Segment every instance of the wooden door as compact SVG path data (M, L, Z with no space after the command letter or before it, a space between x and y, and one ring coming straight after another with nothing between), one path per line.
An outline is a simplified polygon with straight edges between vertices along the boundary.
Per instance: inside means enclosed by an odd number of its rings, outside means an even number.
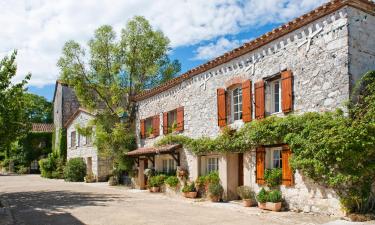
M243 162L243 153L239 153L238 156L238 186L242 186L244 183L244 176L243 169L244 171Z

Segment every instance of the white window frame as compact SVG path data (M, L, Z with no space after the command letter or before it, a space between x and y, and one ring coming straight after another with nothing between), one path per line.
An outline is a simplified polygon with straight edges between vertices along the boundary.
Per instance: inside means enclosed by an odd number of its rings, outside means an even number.
M281 94L281 79L277 79L277 80L272 81L269 83L271 98L270 97L271 101L270 112L272 114L276 114L281 112L282 111L281 107L282 103ZM276 93L275 86L278 82L279 87L278 94L278 102L279 104L277 109L275 106L276 102L276 98L275 97Z
M217 157L207 157L206 160L206 174L209 174L211 172L218 171L219 169L219 158Z
M230 94L231 98L231 120L232 122L240 120L242 120L242 106L243 102L242 95L242 88L240 87L235 87L230 91L231 95ZM239 106L238 111L235 112L235 105L238 105ZM234 93L237 89L238 91L238 93L235 97ZM238 100L239 101L235 104L234 101L236 97ZM235 118L235 114L239 114L239 117Z
M282 168L282 147L275 147L266 150L266 154L270 154L270 157L266 160L268 160L268 169L278 168ZM280 158L277 159L278 162L279 160L279 167L275 167L275 160L276 152L278 152Z
M173 172L172 171L177 169L176 163L175 163L174 159L170 159L170 158L168 159L163 159L162 162L162 172L167 173Z

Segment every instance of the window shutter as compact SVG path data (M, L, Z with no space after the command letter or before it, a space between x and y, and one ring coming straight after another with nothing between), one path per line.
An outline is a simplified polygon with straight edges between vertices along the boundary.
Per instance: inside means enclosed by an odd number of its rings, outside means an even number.
M217 101L218 119L218 125L219 127L223 127L225 126L227 121L226 114L226 94L225 89L220 88L218 89L217 90Z
M292 72L289 70L282 72L281 77L282 80L281 85L282 105L282 111L285 113L291 112L292 110L293 97L293 93L292 78L293 80Z
M168 134L168 112L164 112L163 115L163 133L164 135Z
M264 118L265 114L265 98L264 85L264 81L262 80L257 82L256 82L254 86L255 86L255 117L256 119L260 119Z
M160 117L159 115L155 115L153 118L153 135L156 137L160 135Z
M252 112L251 107L252 103L251 94L251 82L250 80L246 80L246 81L242 83L242 118L244 122L250 122L252 119Z
M181 107L177 108L177 131L183 131L184 129L184 107Z
M265 183L264 179L265 161L265 148L263 147L258 147L256 150L256 183L259 184L263 184Z
M291 155L291 151L289 147L288 146L284 146L282 152L282 184L286 186L292 186L293 184L293 172L290 165L289 160Z
M145 137L145 121L146 120L142 119L140 121L140 133L141 139L144 139Z

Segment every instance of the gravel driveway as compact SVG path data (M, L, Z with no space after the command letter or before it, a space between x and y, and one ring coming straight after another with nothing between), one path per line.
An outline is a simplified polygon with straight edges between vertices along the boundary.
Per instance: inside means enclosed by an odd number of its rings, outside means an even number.
M233 203L212 203L205 201L194 201L181 198L171 198L161 194L153 194L142 191L131 190L121 187L110 187L105 183L95 183L91 184L81 183L70 183L59 180L42 179L37 175L27 175L25 176L0 176L0 199L6 201L10 207L16 224L67 224L71 225L76 224L149 224L158 225L177 224L181 225L186 224L274 224L304 224L308 225L315 224L323 224L336 219L333 218L300 213L286 212L277 213L260 210L256 208L246 208Z

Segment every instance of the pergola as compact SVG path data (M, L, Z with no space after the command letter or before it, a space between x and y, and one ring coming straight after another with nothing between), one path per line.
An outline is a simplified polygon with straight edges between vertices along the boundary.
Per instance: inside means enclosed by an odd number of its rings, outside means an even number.
M171 145L166 145L158 147L149 147L139 148L135 150L131 151L126 154L127 156L135 158L135 160L137 164L137 166L139 166L139 162L141 157L146 158L152 162L154 168L155 166L155 155L159 155L166 154L170 155L175 161L177 166L180 166L180 155L178 151L182 146L181 144L169 144Z

